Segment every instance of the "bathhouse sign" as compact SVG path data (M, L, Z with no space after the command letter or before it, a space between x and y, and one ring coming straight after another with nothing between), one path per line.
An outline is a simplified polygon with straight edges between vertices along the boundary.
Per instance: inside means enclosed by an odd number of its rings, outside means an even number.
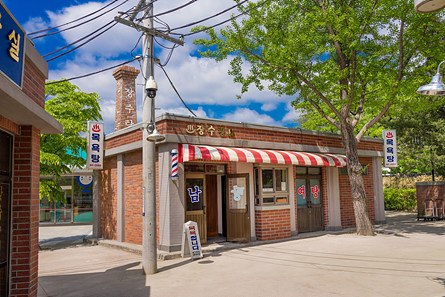
M397 161L397 153L396 134L396 130L383 130L384 145L384 149L385 167L396 167L398 166Z
M103 129L103 123L88 121L88 135L87 158L87 168L92 169L103 169L103 140L104 136Z

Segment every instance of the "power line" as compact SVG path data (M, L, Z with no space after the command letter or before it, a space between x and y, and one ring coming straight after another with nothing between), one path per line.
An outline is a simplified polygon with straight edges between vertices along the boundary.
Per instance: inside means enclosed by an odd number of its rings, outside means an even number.
M90 22L97 19L102 16L110 12L128 2L130 0L126 0L121 3L110 9L95 17L78 24L72 26L58 31L45 34L37 36L32 38L33 40L36 39L49 36L63 32L68 30L73 29L82 25Z
M168 80L176 93L183 104L193 116L197 117L197 115L189 108L180 95L170 78L167 73L163 66L159 63L155 64L158 65L163 71Z
M90 42L101 35L109 30L115 26L118 23L113 20L88 35L81 38L72 43L65 46L57 50L50 53L44 55L43 57L45 57L53 54L73 45L76 44L81 41L101 30L108 26L110 26L104 30L96 35L90 38L86 41L78 46L75 47L59 55L54 57L47 60L46 61L48 62L67 54L77 49Z
M93 75L110 70L117 67L130 63L136 60L140 59L140 57L135 57L134 59L118 64L101 70L87 74L70 78L68 79L62 79L62 80L45 83L45 85L48 85L60 83L77 79L87 77Z
M198 0L192 0L182 5L166 11L156 14L157 15L147 17L147 11L144 15L140 18L136 20L139 22L146 18L152 18L159 17L159 16L174 12L192 4Z
M176 30L181 29L192 26L218 16L228 11L240 6L241 5L248 1L249 0L245 0L233 6L219 12L219 13L212 15L208 17L195 22L190 23L182 26L171 29L171 31L175 31ZM177 34L180 35L182 34Z
M255 9L265 4L265 3L270 1L271 0L266 0L262 2L255 6L254 6L246 11L239 14L226 20L216 24L212 26L206 27L200 30L186 34L182 35L183 36L189 36L205 31L221 25L228 22L238 18L239 17L248 13L254 9Z
M95 14L99 12L108 7L114 3L118 1L119 0L115 0L105 6L91 13L84 16L80 17L79 18L63 24L53 27L40 30L30 33L27 34L28 36L33 35L44 32L59 28L60 27L71 24L78 21Z

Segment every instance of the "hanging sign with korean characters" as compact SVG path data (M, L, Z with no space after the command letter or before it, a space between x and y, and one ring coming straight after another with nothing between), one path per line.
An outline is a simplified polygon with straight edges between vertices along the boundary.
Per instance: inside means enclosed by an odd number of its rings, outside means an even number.
M384 148L384 166L387 167L396 167L398 166L397 161L397 153L396 134L396 130L383 130Z
M203 257L200 240L198 229L198 225L197 223L192 221L187 221L189 222L184 223L183 228L182 242L181 251L181 256L184 257L186 253L186 241L188 241L188 247L190 254L191 259L193 260L196 258L201 258Z
M8 77L13 82L20 87L22 86L22 77L24 61L24 48L25 32L0 0L0 71Z
M88 136L87 159L87 168L92 169L103 169L103 140L104 136L103 129L103 123L88 121Z

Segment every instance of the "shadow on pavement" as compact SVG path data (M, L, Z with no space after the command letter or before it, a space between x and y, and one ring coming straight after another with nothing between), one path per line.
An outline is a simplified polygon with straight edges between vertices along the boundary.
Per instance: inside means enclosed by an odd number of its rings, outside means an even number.
M445 220L433 221L422 221L424 220L417 221L417 213L390 212L388 211L386 215L387 224L381 225L376 228L376 232L383 233L392 234L398 236L404 236L401 234L426 234L445 235Z
M150 296L150 287L145 284L145 276L141 269L129 269L138 266L141 262L135 262L120 266L109 269L104 272L83 273L75 272L70 272L66 275L48 276L39 276L39 290L38 297L67 297L71 296L75 297L82 296L106 297L113 296L129 296L129 291L133 297L142 296Z

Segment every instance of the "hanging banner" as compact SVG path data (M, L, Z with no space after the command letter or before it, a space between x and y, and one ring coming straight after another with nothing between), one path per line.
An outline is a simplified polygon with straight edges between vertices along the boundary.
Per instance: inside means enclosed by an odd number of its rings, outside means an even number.
M187 221L189 222L184 223L183 228L182 242L181 251L181 256L184 257L186 253L186 241L188 241L188 247L190 254L191 259L193 260L196 258L201 258L203 257L200 240L197 223L192 221Z
M384 159L385 157L384 167L396 167L398 166L397 161L397 153L396 134L396 130L383 130L384 148Z
M92 169L103 169L103 140L104 136L103 129L103 123L88 121L88 136L87 159L87 168Z

